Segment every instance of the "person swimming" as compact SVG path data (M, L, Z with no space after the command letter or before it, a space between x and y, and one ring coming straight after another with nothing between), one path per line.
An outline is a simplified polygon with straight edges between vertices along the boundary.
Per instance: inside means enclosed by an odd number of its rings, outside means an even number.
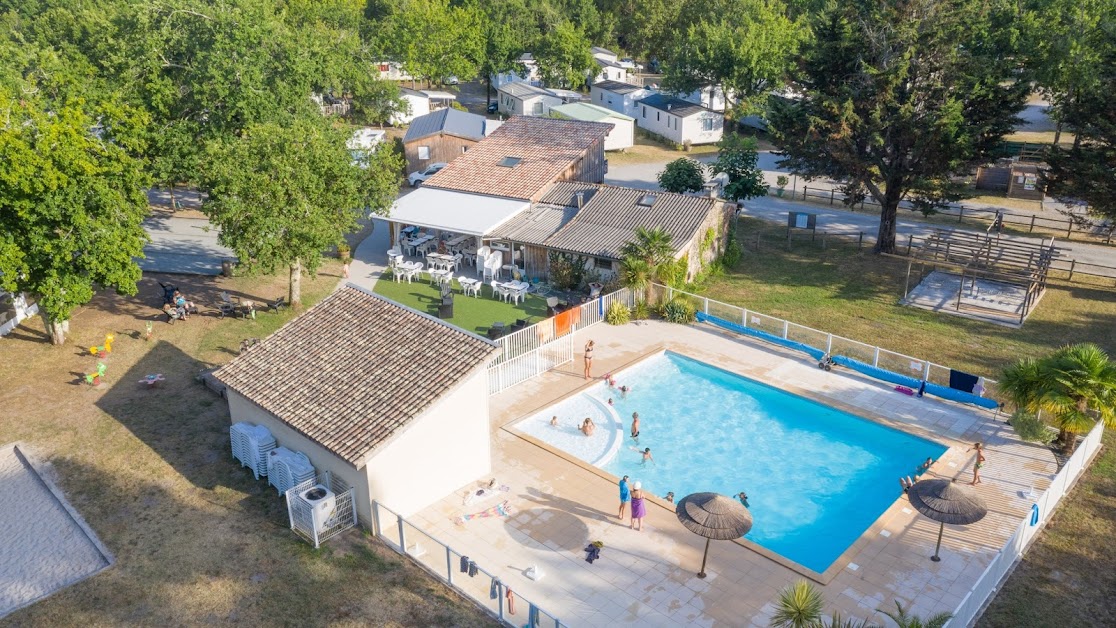
M591 418L587 417L583 422L580 429L586 436L592 436L595 429L595 425Z
M638 412L633 412L632 417L632 422L630 434L633 439L638 438L640 434L640 420Z
M742 491L736 496L745 508L750 507L748 499L748 495Z
M557 415L554 415L550 421L550 425L553 427L557 427L558 425L558 419Z
M654 462L654 460L651 454L651 449L648 447L643 450L641 464L645 464L649 461Z
M665 497L664 499L668 502L670 503L674 503L674 492L668 492Z

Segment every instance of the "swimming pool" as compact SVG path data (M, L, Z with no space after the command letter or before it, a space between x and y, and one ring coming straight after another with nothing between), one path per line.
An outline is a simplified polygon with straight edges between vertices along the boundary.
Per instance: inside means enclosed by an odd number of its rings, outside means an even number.
M947 447L722 370L675 353L664 352L614 375L617 384L632 387L625 396L603 382L517 423L515 428L619 477L625 475L642 482L644 490L661 497L671 490L677 498L693 492L710 491L731 495L746 491L755 524L746 538L815 572L823 572L899 497L898 477L912 474L927 456L938 460ZM585 437L576 427L588 415L598 426L592 437ZM632 412L639 412L641 422L639 439L629 435ZM640 451L650 446L653 461L644 463ZM558 427L549 425L556 414Z

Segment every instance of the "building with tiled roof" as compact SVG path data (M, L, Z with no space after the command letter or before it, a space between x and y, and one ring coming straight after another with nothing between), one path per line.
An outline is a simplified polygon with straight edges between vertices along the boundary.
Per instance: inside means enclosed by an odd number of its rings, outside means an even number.
M597 183L602 182L605 172L604 145L605 137L612 128L611 124L519 116L508 121L423 184L427 187L515 199L536 200L557 180L578 180Z
M216 378L225 384L232 421L266 426L281 446L306 454L318 472L328 471L356 489L357 509L361 520L371 519L371 499L407 514L454 490L464 481L488 473L490 462L486 364L499 349L487 340L350 284L341 288L217 371Z

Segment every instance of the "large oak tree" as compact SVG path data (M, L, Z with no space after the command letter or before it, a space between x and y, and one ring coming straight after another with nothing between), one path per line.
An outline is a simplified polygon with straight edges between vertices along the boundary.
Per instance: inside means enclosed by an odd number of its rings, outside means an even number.
M876 252L894 253L897 211L904 200L925 211L960 197L961 186L953 178L968 173L971 167L988 159L991 150L1014 125L1031 86L1017 74L1019 64L1012 48L1016 25L1012 8L995 0L972 2L965 0L852 0L831 6L812 21L813 38L805 44L791 85L801 96L776 103L771 118L774 139L786 157L781 164L808 178L823 177L844 181L852 199L866 193L882 206Z

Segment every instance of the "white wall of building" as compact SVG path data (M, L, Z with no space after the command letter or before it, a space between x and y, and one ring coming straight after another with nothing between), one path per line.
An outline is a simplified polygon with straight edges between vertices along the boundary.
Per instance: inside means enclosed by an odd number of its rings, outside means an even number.
M590 103L636 118L637 109L636 104L641 99L656 92L646 89L625 94L619 94L591 86L590 97Z
M500 113L509 116L517 115L540 116L549 115L551 107L564 104L561 98L542 94L536 95L521 99L501 91L498 95L498 105Z
M613 128L606 137L604 147L606 151L619 150L630 148L634 145L634 132L635 124L633 120L617 118L608 118L602 122L614 124Z
M408 124L415 118L430 113L431 111L429 98L423 95L403 93L401 95L406 107L406 111L393 114L390 120L391 124L396 125Z
M682 99L697 104L718 112L724 112L726 108L726 99L721 87L707 86L687 94L683 94L676 96Z
M703 112L683 118L672 113L644 105L638 105L637 124L642 128L680 144L688 141L692 144L706 144L718 142L723 135L723 115L715 112Z
M600 81L609 80L621 82L628 82L628 73L626 68L606 65L600 65L599 72L590 83L595 83Z
M371 496L406 517L491 471L490 431L488 406L487 371L481 366L455 389L440 399L422 415L413 420L398 436L374 452L366 467Z
M226 389L231 419L231 423L244 422L267 427L279 445L305 454L320 476L327 470L354 488L356 510L361 524L368 528L372 526L371 501L367 477L364 470L360 470L293 429L273 415L232 389ZM251 473L245 468L243 473ZM275 490L272 486L267 490Z

